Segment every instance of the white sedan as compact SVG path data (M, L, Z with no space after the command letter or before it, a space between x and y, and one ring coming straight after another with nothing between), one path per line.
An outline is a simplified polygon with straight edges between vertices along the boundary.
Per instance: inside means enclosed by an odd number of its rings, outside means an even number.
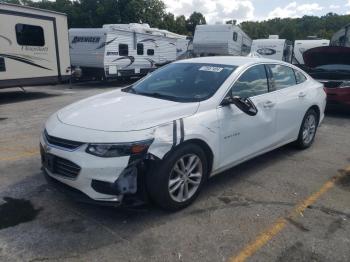
M326 95L321 84L293 65L277 61L258 58L236 57L209 57L178 61L158 70L131 86L85 99L64 108L51 116L46 123L40 140L43 170L49 181L81 200L104 204L117 205L122 203L135 204L150 199L162 208L174 210L188 206L198 195L207 178L230 168L242 162L289 143L293 142L300 148L307 148L313 143L317 129L323 119L326 102Z

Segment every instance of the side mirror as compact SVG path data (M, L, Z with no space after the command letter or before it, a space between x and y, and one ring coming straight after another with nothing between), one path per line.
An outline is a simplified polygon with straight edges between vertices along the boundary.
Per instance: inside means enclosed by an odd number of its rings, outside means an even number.
M241 111L249 115L250 116L255 116L258 112L258 110L252 101L248 98L244 98L237 96L232 96L228 95L230 96L225 97L221 104L222 106L226 106L232 104L233 104L238 107Z

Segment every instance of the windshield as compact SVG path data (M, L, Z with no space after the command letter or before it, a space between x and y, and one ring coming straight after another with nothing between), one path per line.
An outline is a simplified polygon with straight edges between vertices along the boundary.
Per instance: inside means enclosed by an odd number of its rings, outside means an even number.
M122 91L148 96L180 102L191 102L202 101L207 99L214 95L214 94L228 77L237 67L229 65L210 64L198 63L175 63L167 66L154 72L143 80L138 83L134 86L125 89Z
M346 64L327 64L329 65L324 65L316 67L315 69L327 70L334 71L350 71L350 65Z

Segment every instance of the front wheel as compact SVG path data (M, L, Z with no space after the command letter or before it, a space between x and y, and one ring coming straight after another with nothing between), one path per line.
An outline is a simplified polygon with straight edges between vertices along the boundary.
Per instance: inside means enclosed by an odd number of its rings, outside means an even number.
M297 147L301 149L305 149L311 146L314 140L316 133L318 125L318 115L314 109L309 109L305 115L300 129L298 138L296 142Z
M203 150L195 144L186 144L176 149L160 163L153 168L147 177L147 185L150 196L161 208L174 211L185 207L191 204L197 197L206 179L208 170L207 167L207 159Z

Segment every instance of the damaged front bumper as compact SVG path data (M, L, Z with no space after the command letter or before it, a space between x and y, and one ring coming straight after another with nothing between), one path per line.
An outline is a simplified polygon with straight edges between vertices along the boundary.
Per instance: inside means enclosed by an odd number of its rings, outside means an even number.
M67 151L54 147L46 142L44 138L41 138L40 145L41 159L44 173L48 183L67 195L79 201L84 202L112 206L120 206L121 204L130 205L140 205L147 201L147 196L145 186L146 162L156 158L147 153L125 157L111 158L102 158L90 155L85 152L86 144L73 151Z

